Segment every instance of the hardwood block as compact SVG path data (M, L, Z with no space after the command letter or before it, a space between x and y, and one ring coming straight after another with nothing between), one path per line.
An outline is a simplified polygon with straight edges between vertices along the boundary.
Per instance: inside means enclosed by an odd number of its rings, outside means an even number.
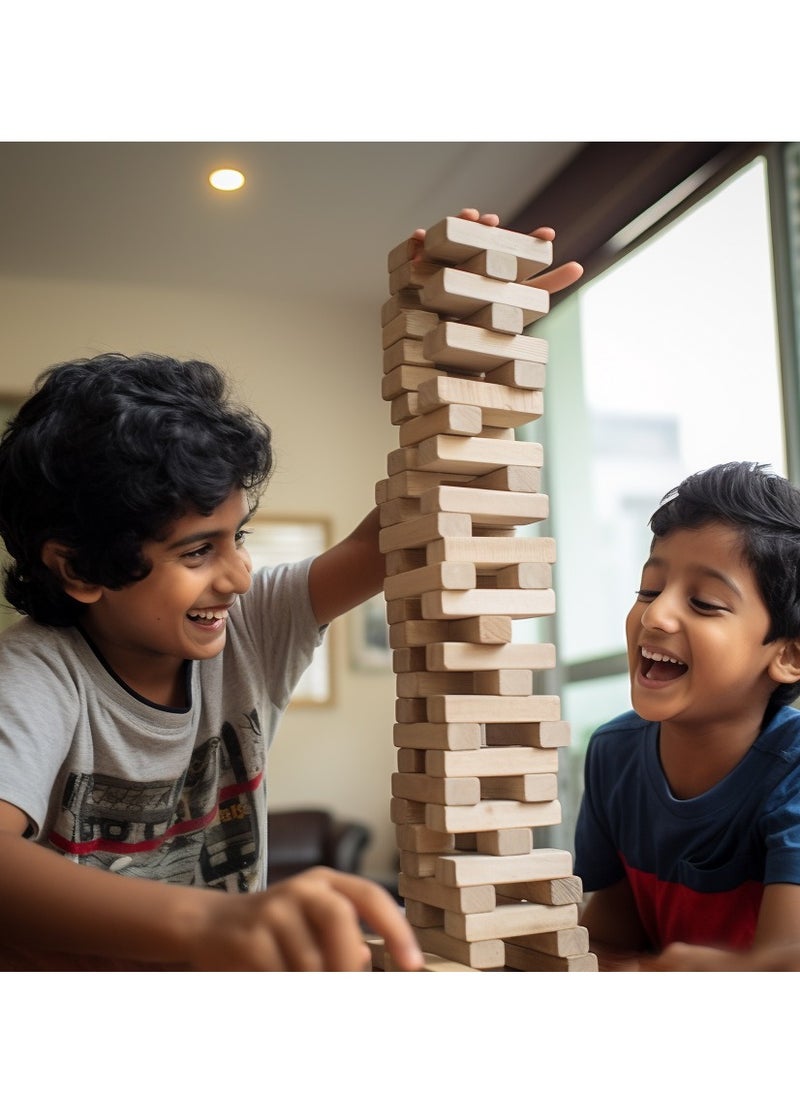
M396 843L398 849L422 853L442 853L452 851L455 845L454 835L446 834L428 829L425 825L411 824L395 825Z
M590 945L589 931L583 926L576 926L553 931L521 936L515 939L515 943L522 947L533 949L540 952L554 956L567 956L584 954L588 952Z
M384 592L387 600L405 597L416 597L427 591L439 589L454 590L474 589L478 580L474 564L468 563L453 563L446 562L426 566L384 579Z
M404 876L415 878L433 878L438 857L437 853L422 853L400 850L399 855L399 870Z
M421 440L416 453L416 467L421 470L448 472L478 476L511 465L541 468L543 453L540 443L502 440L480 437L457 437L443 434Z
M480 408L468 405L451 404L408 421L399 428L398 438L401 446L416 445L428 438L440 435L461 435L474 436L480 434L482 427L482 414Z
M535 644L511 643L498 645L446 642L433 642L426 647L425 655L426 669L430 671L472 671L519 668L539 671L553 668L556 663L555 646L551 644ZM488 691L476 688L477 692Z
M544 362L535 362L520 360L512 360L498 364L487 363L485 375L487 381L525 389L541 390L545 388L546 380L546 367Z
M416 931L417 940L424 952L430 952L467 965L477 971L502 969L505 959L505 943L499 939L489 941L469 942L457 939L436 928L421 928Z
M555 748L569 746L571 739L570 724L556 717L542 721L506 723L489 721L485 729L485 741L487 746L507 747L512 746L526 746L538 748Z
M425 810L426 804L413 800L393 798L390 801L390 821L396 824L407 824L426 825L425 816Z
M480 777L505 776L532 773L556 773L558 769L558 749L539 749L532 747L507 747L501 748L483 747L472 751L459 751L457 755L445 750L426 748L425 770L429 775L455 777L473 776Z
M477 723L452 723L436 724L423 722L414 724L395 724L393 732L393 742L396 747L403 748L407 747L428 750L456 751L480 749L481 725ZM443 772L429 774L432 775L448 775Z
M381 396L384 401L394 400L406 393L417 392L419 388L425 381L436 378L439 373L435 366L420 366L400 365L384 375L381 382Z
M384 557L387 576L401 573L405 571L428 565L424 547L416 549L403 549L393 552L386 553Z
M396 757L397 769L399 773L425 773L425 749L409 747L400 747L396 753Z
M577 876L571 875L563 878L507 884L496 887L499 902L500 897L544 903L550 905L580 904L583 897L582 880Z
M449 639L456 642L487 644L500 644L511 643L513 636L512 620L510 616L491 614L483 614L470 618L456 619L446 622L449 629Z
M430 261L441 261L453 263L463 263L482 250L504 251L517 257L518 277L530 278L553 263L553 247L551 242L503 228L485 225L454 216L446 218L427 229L424 244L424 255Z
M500 468L471 480L470 486L483 489L527 492L532 493L540 491L541 483L541 476L539 468L513 465ZM454 478L451 482L457 482Z
M392 654L392 669L395 674L413 673L426 671L424 648L414 647L405 647L394 650Z
M386 604L386 617L389 627L400 622L418 619L421 617L421 599L417 598L405 598L388 601Z
M469 695L429 696L426 700L427 721L437 723L462 722L495 723L522 723L526 724L543 721L558 720L560 716L560 698L556 695L544 696L506 697Z
M379 547L382 552L425 545L428 541L449 536L470 536L472 524L469 515L450 513L433 513L424 515L417 519L382 529L379 535Z
M516 828L491 831L477 834L476 849L478 853L493 856L511 856L528 854L533 850L532 831L527 828ZM499 894L497 886L495 894Z
M503 567L525 562L536 562L553 563L556 557L555 540L550 537L521 537L500 539L492 537L445 538L428 542L426 549L426 560L428 564L444 561L472 561L479 570L498 570Z
M549 955L519 946L511 941L505 941L506 967L516 970L530 972L598 972L599 968L597 956L593 953L588 952L583 954L563 957Z
M435 928L442 929L444 917L444 911L440 908L408 897L404 902L406 919L414 928L418 939L420 930Z
M389 643L392 648L413 647L423 647L429 644L440 642L446 642L450 637L451 622L445 621L409 620L390 625L389 632Z
M406 338L421 339L430 330L434 329L440 321L437 313L415 309L411 309L400 312L382 327L382 346L384 350L399 340Z
M439 673L418 672L414 673L404 673L396 675L396 689L398 697L426 697L438 695L442 693L457 694L470 694L474 692L472 674L466 673Z
M552 587L553 578L551 565L543 563L525 562L498 570L495 575L497 588L508 589L548 589Z
M453 367L463 371L489 372L509 361L530 361L545 365L548 357L548 345L545 340L525 335L512 335L491 331L465 323L443 321L437 328L427 333L422 340L421 347L425 359L440 365Z
M521 903L516 905L502 906L493 911L468 913L445 910L444 923L445 932L468 941L513 937L539 931L551 931L577 924L578 911L576 906L550 907L532 903Z
M440 883L450 886L470 886L480 884L505 884L548 879L571 874L572 868L572 858L569 852L550 848L534 850L523 856L493 856L474 853L446 853L438 857L434 876Z
M395 702L395 719L398 724L409 724L427 722L427 717L426 702L425 698L398 698ZM424 819L416 819L416 821L424 821Z
M505 282L517 282L517 262L516 257L505 252L489 250L479 252L463 262L457 264L457 269L484 277L496 279Z
M424 381L417 391L420 413L426 413L451 403L481 407L483 423L488 426L515 427L538 419L543 414L543 397L541 391L520 389L479 380L441 375Z
M381 311L381 325L385 326L393 319L404 311L410 309L420 310L419 292L415 289L408 288L399 291L388 298L382 306Z
M527 696L533 692L533 672L526 668L500 668L473 672L473 691L480 694L489 694L503 696Z
M507 799L522 802L546 802L556 799L558 792L558 784L556 774L552 773L530 774L481 778L481 799Z
M461 269L442 267L430 274L425 263L426 273L419 282L420 300L424 309L462 318L466 318L486 304L495 302L506 304L522 309L525 324L531 324L549 312L549 294L543 289L511 282L505 282ZM506 355L515 357L524 355Z
M394 268L389 274L389 288L391 295L409 288L420 290L426 284L429 279L437 274L441 268L438 264L425 261L407 261ZM419 300L424 310L428 310L428 306L423 300L420 292Z
M410 339L403 339L388 347L383 353L383 373L388 374L402 366L433 367L433 360L424 353L424 340Z
M422 516L420 498L396 498L380 503L379 508L379 521L382 528L400 524Z
M493 491L461 486L439 485L423 493L419 498L421 514L444 512L469 513L475 523L488 524L515 525L528 524L546 519L549 513L549 497L544 494L519 493L504 491Z
M405 239L389 251L387 258L387 269L389 273L417 258L424 258L422 242L412 236ZM434 262L430 258L428 262Z
M513 305L494 302L486 305L470 315L469 320L470 325L507 334L520 334L524 331L525 321L523 310Z
M427 619L450 619L486 615L510 617L514 619L524 619L552 615L555 611L555 596L553 590L507 590L475 589L466 591L430 591L421 595L422 616Z
M474 483L474 479L467 475L456 475L452 473L422 471L410 469L392 475L383 481L386 497L385 501L398 497L418 498L426 491L444 482L457 483Z
M404 472L417 469L417 447L404 447L390 451L387 455L387 471L390 479L394 476Z
M398 876L398 892L402 898L410 898L441 909L466 914L495 911L495 889L490 885L455 887L444 886L431 878L415 878L400 872Z
M542 803L521 803L505 800L483 800L474 805L446 805L429 803L425 804L424 824L432 829L448 833L479 833L487 830L556 825L561 822L562 816L559 800Z
M390 410L390 417L392 425L399 426L420 414L418 392L405 392L391 401Z
M480 803L480 781L476 778L441 778L415 773L392 773L391 779L392 795L397 799L408 800L424 804L456 805L465 806ZM416 817L412 821L420 822L420 818ZM398 819L393 821L407 821Z

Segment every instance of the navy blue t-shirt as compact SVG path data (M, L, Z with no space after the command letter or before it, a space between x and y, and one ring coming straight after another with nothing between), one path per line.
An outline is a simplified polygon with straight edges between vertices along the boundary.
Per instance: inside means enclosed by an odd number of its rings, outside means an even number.
M766 726L736 768L710 790L694 798L679 800L672 795L660 764L658 749L659 726L630 711L601 726L591 737L585 761L585 789L577 824L575 870L588 894L628 877L644 928L656 950L674 941L739 948L751 946L765 884L800 884L800 710L783 706Z

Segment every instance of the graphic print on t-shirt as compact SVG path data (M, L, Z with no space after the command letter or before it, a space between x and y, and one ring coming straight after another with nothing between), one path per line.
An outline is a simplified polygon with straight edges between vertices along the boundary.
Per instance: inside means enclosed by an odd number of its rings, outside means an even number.
M256 711L242 715L238 727L224 721L220 734L195 747L186 771L174 780L133 782L102 773L71 773L67 778L58 820L48 839L65 854L85 864L173 883L211 885L239 891L250 889L261 852L260 820L254 794L263 782L263 755L261 731Z

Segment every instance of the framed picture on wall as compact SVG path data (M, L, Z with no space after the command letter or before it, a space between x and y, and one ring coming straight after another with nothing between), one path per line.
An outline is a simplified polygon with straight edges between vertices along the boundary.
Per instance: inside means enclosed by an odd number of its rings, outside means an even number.
M296 562L318 554L331 545L331 525L327 518L300 516L280 516L257 513L246 526L251 531L246 541L246 547L251 557L254 570L265 566L271 567L281 563ZM330 634L327 632L311 663L301 678L292 696L290 708L304 706L331 706L334 698Z

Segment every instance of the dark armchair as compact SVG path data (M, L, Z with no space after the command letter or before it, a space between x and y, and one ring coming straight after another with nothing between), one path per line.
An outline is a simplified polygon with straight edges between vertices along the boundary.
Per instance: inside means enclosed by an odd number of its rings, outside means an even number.
M273 883L311 867L321 865L356 874L360 873L363 856L372 838L371 830L363 824L348 820L340 820L324 809L298 808L270 811L268 817L268 883Z

